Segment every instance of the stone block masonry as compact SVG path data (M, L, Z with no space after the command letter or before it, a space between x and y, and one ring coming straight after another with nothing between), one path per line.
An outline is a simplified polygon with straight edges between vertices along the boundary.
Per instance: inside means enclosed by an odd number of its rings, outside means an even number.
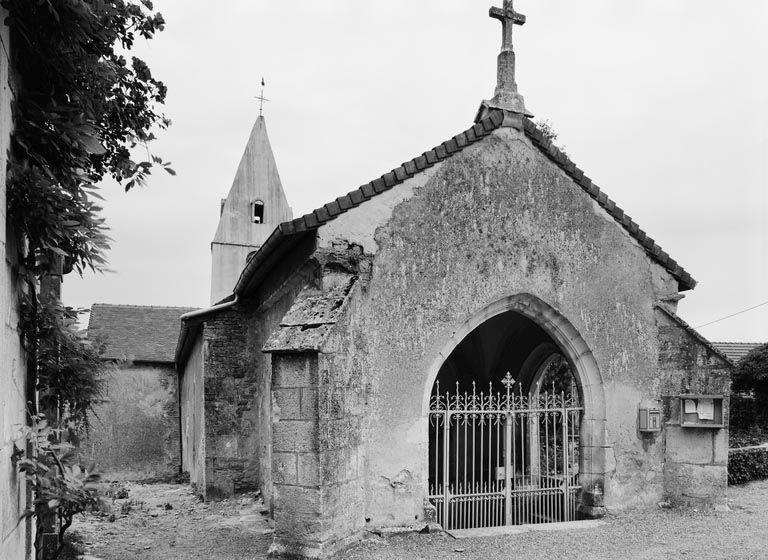
M361 421L354 411L344 407L338 397L345 393L331 376L319 374L328 357L321 352L273 354L273 389L272 472L275 495L275 515L276 530L274 552L312 557L326 556L346 544L346 539L360 529L364 522L361 470L359 465Z

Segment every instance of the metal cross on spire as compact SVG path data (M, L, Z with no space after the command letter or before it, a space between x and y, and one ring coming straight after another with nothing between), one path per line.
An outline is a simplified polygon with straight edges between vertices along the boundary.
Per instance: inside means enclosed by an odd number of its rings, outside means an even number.
M523 25L526 21L526 16L515 11L513 7L513 0L504 0L503 8L493 7L489 9L489 17L502 21L503 32L502 51L513 50L513 31L514 25Z
M497 59L497 83L494 97L490 100L484 101L478 114L478 119L485 115L489 109L504 109L507 113L505 118L506 126L522 127L522 116L531 116L525 108L523 97L518 93L515 77L515 54L513 48L513 29L515 25L523 25L526 21L526 17L522 14L515 11L512 0L504 0L502 8L494 7L490 8L489 17L502 21L502 41L501 50Z
M264 95L265 81L263 77L262 76L261 83L261 90L260 95L256 96L255 95L255 99L259 100L260 104L259 109L259 116L261 117L263 114L263 105L265 101L269 101L269 99L265 98Z

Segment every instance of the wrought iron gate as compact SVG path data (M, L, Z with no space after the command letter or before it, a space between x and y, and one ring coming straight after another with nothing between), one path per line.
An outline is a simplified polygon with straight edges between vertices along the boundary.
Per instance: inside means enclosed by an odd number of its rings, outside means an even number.
M503 392L494 392L490 383L487 393L477 392L474 382L471 392L460 392L458 382L454 392L441 393L437 382L430 403L430 478L429 499L437 509L438 520L446 530L567 521L576 519L576 507L580 489L578 472L579 454L579 428L582 409L575 391L555 393L553 384L552 392L542 392L534 399L511 388L515 382L508 372L502 383L506 387Z

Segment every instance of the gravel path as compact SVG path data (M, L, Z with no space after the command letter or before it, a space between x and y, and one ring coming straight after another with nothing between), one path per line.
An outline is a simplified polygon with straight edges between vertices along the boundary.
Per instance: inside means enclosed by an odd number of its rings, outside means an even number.
M609 559L768 559L768 480L729 489L730 512L670 510L629 511L607 517L603 525L589 529L548 531L485 538L455 539L446 534L424 535L409 533L382 538L371 534L360 544L337 555L337 560L465 559L499 560L522 559L530 560L559 558L596 560ZM90 515L79 519L75 528L89 542L88 553L103 560L185 560L189 559L230 560L264 559L272 537L272 531L258 501L250 497L209 504L198 503L185 487L170 485L133 486L128 487L130 498L114 502L117 512L125 501L145 502L125 515L118 514L115 523ZM161 506L168 502L173 508L168 510Z
M83 538L88 560L247 560L263 559L272 541L273 530L260 500L252 496L243 496L220 502L201 503L186 486L167 484L153 484L149 485L125 483L121 485L129 492L127 498L112 500L110 506L114 521L110 521L109 511L99 515L88 514L77 518L71 529Z

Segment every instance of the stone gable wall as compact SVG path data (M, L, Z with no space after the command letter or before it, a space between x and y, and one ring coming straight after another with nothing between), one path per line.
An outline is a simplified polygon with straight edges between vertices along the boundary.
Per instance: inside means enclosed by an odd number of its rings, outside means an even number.
M677 292L677 282L576 184L532 146L522 134L505 128L443 163L427 181L414 186L413 195L397 202L385 222L371 218L377 248L370 280L350 309L348 342L334 358L336 366L348 370L347 378L358 376L365 409L362 431L365 504L357 522L374 526L410 525L420 520L427 489L427 427L425 400L434 379L428 377L452 333L472 315L507 296L526 293L545 302L573 325L594 355L607 399L605 416L606 436L605 463L596 466L608 507L655 503L663 496L663 443L643 441L637 431L637 407L643 399L660 397L659 340L653 309L658 300ZM356 243L357 239L337 231L319 238ZM365 223L365 205L349 212L357 212L356 223Z

